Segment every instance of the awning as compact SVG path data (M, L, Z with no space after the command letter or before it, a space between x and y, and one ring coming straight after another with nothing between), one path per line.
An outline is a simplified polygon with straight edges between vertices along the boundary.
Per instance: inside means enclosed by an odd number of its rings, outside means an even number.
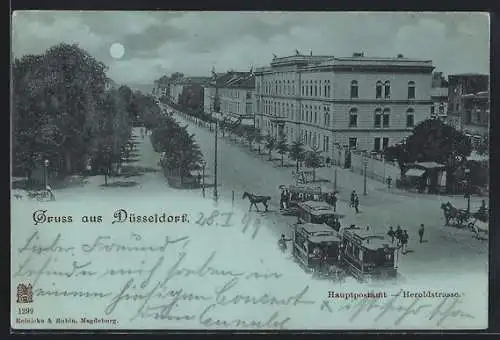
M425 172L425 170L417 169L413 168L406 171L405 176L412 177L421 177Z

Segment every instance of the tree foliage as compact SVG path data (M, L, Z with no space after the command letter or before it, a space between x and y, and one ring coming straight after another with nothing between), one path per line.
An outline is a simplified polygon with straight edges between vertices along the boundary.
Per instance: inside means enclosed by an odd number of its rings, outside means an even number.
M321 158L319 150L319 147L315 146L310 151L306 152L305 157L305 165L313 169L313 183L316 179L316 169L321 166Z
M299 140L294 140L289 147L289 156L292 160L296 161L296 167L297 173L299 170L299 162L303 161L304 159L305 153L304 144Z
M272 151L276 148L277 142L275 138L273 136L269 135L267 136L266 137L266 141L265 146L268 151L269 159L270 160L272 160Z
M465 134L444 123L440 120L434 119L430 119L422 122L415 127L412 135L400 144L387 148L385 154L387 160L397 160L403 174L409 163L417 162L432 161L446 165L447 183L448 189L451 190L451 186L455 181L455 174L457 170L465 165L466 159L470 154L472 150L471 141Z
M281 134L276 146L277 151L281 156L281 165L283 168L284 164L284 156L288 151L288 145L286 140L286 136L285 134Z

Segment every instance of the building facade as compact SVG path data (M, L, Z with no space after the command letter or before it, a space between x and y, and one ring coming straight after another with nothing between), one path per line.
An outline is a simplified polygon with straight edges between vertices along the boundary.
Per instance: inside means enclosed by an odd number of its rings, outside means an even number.
M448 87L432 87L431 92L431 98L432 102L431 107L431 118L436 118L445 121L447 120L448 104Z
M488 136L489 132L490 110L490 105L489 92L486 91L476 93L463 95L462 97L464 108L464 119L462 127L464 132L472 137L473 144L480 141L483 138Z
M219 99L220 109L218 113L223 117L228 117L233 120L242 120L245 125L254 125L254 106L255 78L252 72L239 72L231 71L229 72L217 75L217 91ZM214 103L216 91L214 83L206 87L204 96L205 100L204 106L205 112L210 113L214 112Z
M448 114L447 119L448 123L457 129L457 130L464 131L467 120L465 104L469 99L469 94L476 94L489 91L489 76L482 74L458 74L456 75L450 75L448 78L449 85L448 98Z
M346 148L371 151L375 150L379 151L400 141L411 133L415 125L430 117L432 62L407 59L400 55L396 58L369 58L359 53L347 58L336 58L332 56L312 56L298 55L273 59L269 67L256 68L256 125L263 133L279 138L284 135L288 141L301 140L309 147L317 148L328 156L332 151L334 143Z

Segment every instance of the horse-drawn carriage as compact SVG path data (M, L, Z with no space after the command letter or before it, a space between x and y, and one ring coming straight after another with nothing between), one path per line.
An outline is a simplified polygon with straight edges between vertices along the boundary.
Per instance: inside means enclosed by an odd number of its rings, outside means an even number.
M29 191L28 190L27 195L29 199L33 199L39 201L55 201L55 195L50 187L48 187L44 190L39 190Z
M344 217L344 215L338 213L328 204L324 202L312 201L305 201L297 204L297 218L299 223L326 224L337 231L340 229L341 221Z
M485 206L481 206L481 207L476 213L471 213L465 209L459 209L453 206L450 202L440 204L443 211L446 226L453 226L461 228L466 228L475 234L476 238L480 239L488 236L488 211ZM482 233L484 237L481 236Z
M309 201L317 201L321 202L325 201L325 195L323 194L320 186L309 186L289 185L291 186L280 185L279 189L288 193L285 202L286 206L285 213L293 215L297 214L297 207L300 202Z

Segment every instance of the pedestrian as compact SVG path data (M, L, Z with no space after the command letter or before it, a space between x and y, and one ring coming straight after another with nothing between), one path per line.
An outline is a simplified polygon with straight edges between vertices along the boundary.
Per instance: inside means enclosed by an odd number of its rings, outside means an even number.
M350 196L350 207L354 207L354 203L356 195L356 194L355 190L353 190Z
M197 177L198 181L198 185L201 185L202 177L201 173L200 175L199 173Z
M388 190L389 190L391 189L392 179L390 175L387 179Z
M333 209L336 213L336 209L337 199L336 192L334 191L332 194L331 200L333 208Z
M280 210L284 210L285 208L284 206L286 198L285 196L285 192L286 191L282 190L280 198Z
M359 199L358 195L355 195L354 202L354 206L356 213L359 213Z
M419 230L418 229L419 238L419 242L421 243L423 242L424 228L424 224L421 224Z
M405 254L407 253L407 247L409 240L409 236L406 230L405 229L401 237L402 238L401 242L402 246L402 253Z
M331 158L329 157L326 158L326 163L327 167L330 167L331 162Z
M289 189L285 189L284 195L285 201L284 200L285 205L285 209L288 209L289 208L290 194L288 190Z
M279 241L278 240L278 244L280 248L283 253L287 250L287 243L285 243L292 240L290 239L286 239L284 234L281 234L281 237Z
M394 231L392 226L389 227L389 232L388 230L387 235L391 238L391 242L393 245L395 236L395 231Z
M401 244L401 241L403 233L403 232L400 225L397 226L397 227L394 235L397 241L398 248Z

